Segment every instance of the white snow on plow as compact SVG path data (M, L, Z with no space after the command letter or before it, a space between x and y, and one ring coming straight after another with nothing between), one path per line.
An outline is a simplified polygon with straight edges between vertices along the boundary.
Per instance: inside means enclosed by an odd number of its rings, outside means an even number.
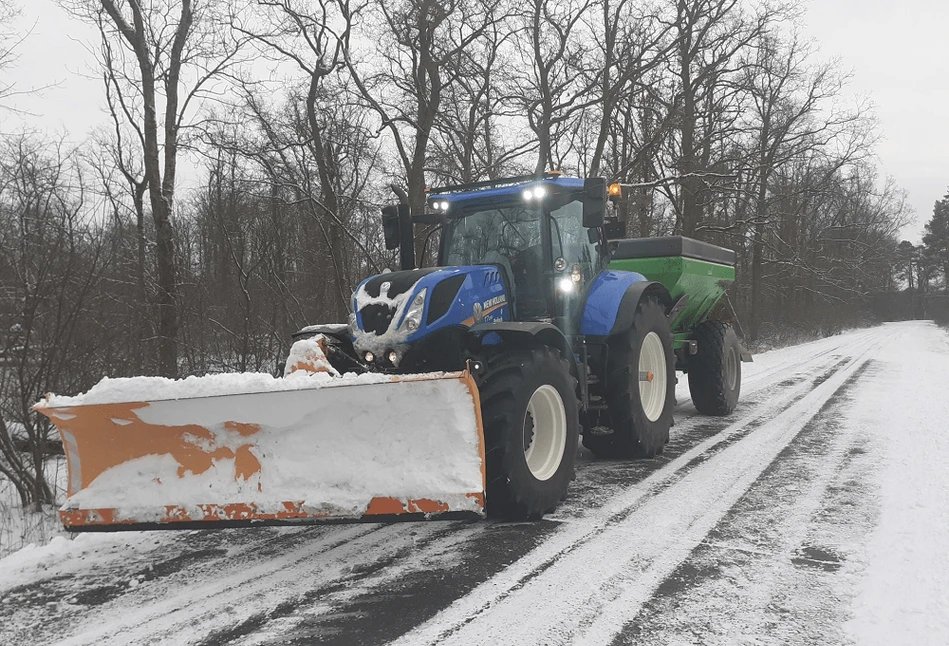
M160 522L167 504L187 509L191 518L202 517L197 505L253 504L261 514L282 511L284 501L302 502L307 513L343 517L361 517L374 497L446 502L452 511L481 511L480 502L470 494L484 492L479 428L474 397L459 373L403 376L365 375L334 378L326 374L295 373L284 380L264 375L220 375L176 381L154 378L104 380L86 394L75 397L52 396L44 404L48 412L67 426L76 414L97 418L96 405L114 405L120 402L148 402L123 413L133 420L111 418L110 437L127 446L144 446L149 433L183 433L179 449L121 460L67 499L64 509L117 509L117 520ZM194 455L211 457L207 470L189 471ZM81 459L70 464L77 469L88 456L79 451Z
M228 373L189 377L177 380L159 377L104 378L86 393L75 396L49 394L46 399L38 403L38 407L68 407L82 405L192 398L251 393L287 391L345 385L386 383L394 380L394 376L375 373L356 374L350 373L338 378L326 373L307 373L302 371L279 378L267 373ZM420 379L438 377L438 373L413 375Z

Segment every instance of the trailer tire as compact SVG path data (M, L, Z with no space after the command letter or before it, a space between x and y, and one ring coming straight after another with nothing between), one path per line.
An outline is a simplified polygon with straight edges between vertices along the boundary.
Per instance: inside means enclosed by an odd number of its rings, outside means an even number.
M675 367L671 333L664 307L655 296L645 295L637 306L632 325L628 331L610 338L608 345L609 351L606 368L606 399L612 433L595 435L590 428L584 435L583 445L600 458L621 458L650 457L660 454L669 438L675 394ZM643 380L649 385L640 385Z
M485 359L485 372L479 384L486 456L486 506L489 515L512 520L535 519L554 509L565 496L570 482L575 476L574 467L579 437L579 419L575 380L569 371L569 364L556 349L542 345L527 351L506 352L503 345ZM535 428L535 423L544 423L543 429Z
M697 343L697 354L689 358L687 369L690 392L696 409L701 413L708 415L721 416L729 414L736 408L739 397L741 381L741 348L736 334L733 328L724 322L716 320L707 320L695 328L693 335Z

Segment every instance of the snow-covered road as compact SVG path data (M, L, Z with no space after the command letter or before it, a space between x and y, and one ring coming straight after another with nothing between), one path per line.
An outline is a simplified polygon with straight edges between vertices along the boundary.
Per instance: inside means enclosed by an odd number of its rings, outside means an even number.
M857 331L761 355L744 368L742 401L727 419L697 416L682 384L671 441L660 460L606 463L581 454L577 480L559 512L538 523L455 522L89 535L20 551L0 561L0 644L483 644L949 644L949 334L930 323L913 322Z

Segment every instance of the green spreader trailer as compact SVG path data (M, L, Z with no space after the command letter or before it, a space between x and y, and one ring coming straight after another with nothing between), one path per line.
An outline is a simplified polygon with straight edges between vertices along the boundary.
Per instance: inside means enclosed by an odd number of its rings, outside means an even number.
M687 374L694 404L699 412L712 415L729 414L737 404L741 380L740 361L752 361L751 353L743 347L734 329L738 324L727 297L727 289L735 280L735 254L732 250L682 236L614 240L610 242L610 269L640 273L648 280L659 282L666 288L674 303L669 318L677 369Z

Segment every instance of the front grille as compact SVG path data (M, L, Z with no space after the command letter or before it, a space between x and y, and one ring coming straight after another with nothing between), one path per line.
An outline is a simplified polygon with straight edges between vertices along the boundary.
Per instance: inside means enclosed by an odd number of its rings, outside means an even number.
M458 274L442 281L434 287L430 301L426 322L429 326L448 312L454 302L457 295L466 278L466 274Z
M396 308L383 304L370 304L365 306L360 310L362 329L366 332L371 332L379 336L386 333L395 314Z

